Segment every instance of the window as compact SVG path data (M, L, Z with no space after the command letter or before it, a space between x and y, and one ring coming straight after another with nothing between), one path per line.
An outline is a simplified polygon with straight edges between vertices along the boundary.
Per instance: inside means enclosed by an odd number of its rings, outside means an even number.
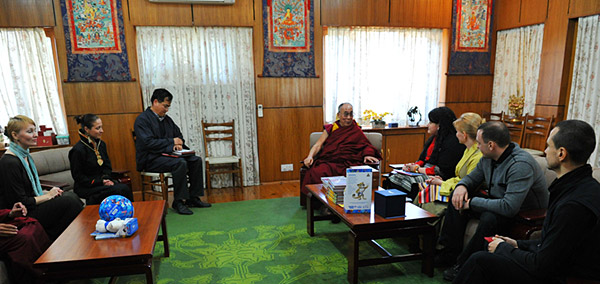
M45 125L52 128L58 134L67 134L66 123L58 91L57 76L51 38L47 37L43 28L1 28L0 33L0 125L5 126L10 117L20 114L31 117L39 125Z
M329 27L324 38L325 60L325 117L328 122L334 122L338 104L345 102L353 103L356 121L367 108L378 113L389 112L393 114L384 119L389 122L397 122L401 125L406 125L406 113L410 107L417 105L425 119L431 109L437 107L440 90L443 33L440 29L391 28L366 27Z

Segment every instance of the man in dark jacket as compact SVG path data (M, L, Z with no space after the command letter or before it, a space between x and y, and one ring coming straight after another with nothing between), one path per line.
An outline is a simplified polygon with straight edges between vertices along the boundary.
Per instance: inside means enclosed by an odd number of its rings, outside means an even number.
M557 172L557 179L549 186L550 202L539 240L522 240L516 241L510 238L496 235L488 247L488 252L479 252L470 257L453 283L563 283L567 277L595 280L600 280L600 246L598 241L600 237L600 184L592 176L592 168L587 162L596 145L595 132L587 122L576 120L567 120L558 123L550 134L545 151L549 169Z
M136 137L136 162L138 171L161 172L172 172L174 187L174 200L172 206L179 214L190 215L194 213L187 207L210 207L211 205L200 200L200 196L204 196L202 163L199 157L192 155L177 157L169 156L172 152L187 149L180 129L167 114L173 98L171 93L165 89L155 89L151 98L152 106L148 108L135 119L134 130ZM190 186L188 191L186 174L189 178Z

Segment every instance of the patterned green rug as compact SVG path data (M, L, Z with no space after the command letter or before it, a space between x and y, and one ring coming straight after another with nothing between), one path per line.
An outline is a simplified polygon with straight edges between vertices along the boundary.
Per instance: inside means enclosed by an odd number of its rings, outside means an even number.
M299 207L297 197L287 198L258 200L213 204L213 208L203 209L193 209L195 215L187 216L178 215L170 209L167 219L167 224L171 254L169 258L164 258L162 241L156 245L154 263L152 268L155 275L155 283L163 284L172 283L209 283L238 284L279 283L347 283L347 262L346 257L348 228L343 224L333 224L329 222L316 222L315 227L316 236L310 237L306 231L306 211ZM445 283L441 278L441 271L436 270L434 279L420 273L420 261L407 262L359 268L359 283ZM405 252L404 239L380 241L393 253ZM146 283L143 275L119 277L117 283ZM375 250L366 244L361 244L361 258L378 256ZM73 281L68 283L107 283L107 278Z

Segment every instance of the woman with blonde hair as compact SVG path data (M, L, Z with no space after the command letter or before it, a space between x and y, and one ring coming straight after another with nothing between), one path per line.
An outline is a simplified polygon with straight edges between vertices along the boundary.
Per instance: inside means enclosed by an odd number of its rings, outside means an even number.
M426 182L419 185L420 189L419 193L417 197L417 202L422 204L436 201L440 202L448 202L451 194L458 182L475 168L482 156L476 141L477 128L484 122L478 114L469 112L463 114L452 123L457 130L456 135L458 142L466 146L465 150L462 157L455 167L455 176L444 180L438 176L431 177ZM448 206L444 203L439 206L431 205L424 206L424 208L436 214L438 214Z
M10 119L4 133L10 140L9 148L0 159L0 180L0 207L9 210L15 203L20 202L28 208L29 216L38 220L52 241L58 237L76 217L82 209L82 203L74 192L64 192L60 188L54 187L48 191L42 191L35 163L29 152L30 147L37 145L37 131L35 122L29 117L22 115L18 115Z

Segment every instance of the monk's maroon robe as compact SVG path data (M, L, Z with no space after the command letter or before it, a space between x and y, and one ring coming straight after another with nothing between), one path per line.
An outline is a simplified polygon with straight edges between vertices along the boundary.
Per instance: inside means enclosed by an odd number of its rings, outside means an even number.
M12 224L18 227L18 232L16 236L0 237L0 255L7 263L8 269L11 275L11 279L13 283L44 283L41 280L41 272L33 268L33 264L37 259L50 245L50 241L43 228L37 220L29 217L20 217L12 219L8 217L10 209L2 209L0 212L0 223Z
M339 120L332 124L324 125L324 130L328 132L328 137L323 144L321 149L314 160L313 164L306 173L304 178L301 183L301 189L304 194L308 193L304 185L311 184L318 184L322 183L320 179L321 177L346 175L346 169L352 166L363 165L365 156L371 156L382 160L379 151L373 146L370 143L358 125L353 121L352 125L345 127L339 127Z

